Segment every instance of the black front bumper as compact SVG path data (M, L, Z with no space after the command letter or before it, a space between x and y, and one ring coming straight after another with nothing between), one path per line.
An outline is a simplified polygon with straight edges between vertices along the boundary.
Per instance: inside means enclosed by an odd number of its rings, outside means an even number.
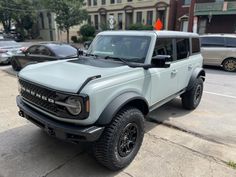
M102 133L104 129L104 127L92 126L92 125L88 127L88 126L84 127L69 123L62 122L51 118L48 116L32 108L23 102L21 96L17 96L16 100L18 108L20 109L19 114L20 116L25 118L27 119L41 128L46 131L49 135L54 136L60 139L71 141L94 141L98 140Z

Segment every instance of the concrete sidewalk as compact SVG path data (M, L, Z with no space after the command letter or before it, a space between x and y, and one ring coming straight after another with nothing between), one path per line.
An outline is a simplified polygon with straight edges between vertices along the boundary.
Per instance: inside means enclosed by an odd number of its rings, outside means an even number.
M150 177L154 176L167 177L206 177L210 176L219 177L232 177L236 176L236 171L226 164L230 161L236 161L236 148L227 144L209 140L203 136L199 136L155 123L150 122L146 122L146 132L143 144L137 156L130 166L123 170L118 172L112 172L98 164L92 156L89 149L90 144L72 144L60 141L48 136L38 128L27 121L21 118L17 114L18 110L16 106L15 99L17 92L17 82L15 77L5 72L0 70L0 140L1 144L0 149L0 177L34 177L39 176L56 177L93 176L134 176L141 177L145 176ZM192 124L189 124L190 131ZM189 113L189 117L191 117L192 113Z

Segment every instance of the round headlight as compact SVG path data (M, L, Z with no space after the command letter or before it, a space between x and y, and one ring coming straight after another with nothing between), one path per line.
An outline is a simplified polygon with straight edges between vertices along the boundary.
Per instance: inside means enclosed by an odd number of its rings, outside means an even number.
M80 114L81 110L82 110L81 105L79 98L75 97L69 97L66 101L67 106L66 107L69 112L73 115L77 115Z

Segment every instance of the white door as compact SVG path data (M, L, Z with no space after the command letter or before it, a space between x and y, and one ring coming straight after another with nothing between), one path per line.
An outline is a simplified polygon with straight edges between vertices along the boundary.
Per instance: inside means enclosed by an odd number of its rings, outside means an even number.
M188 32L188 21L187 20L183 20L182 23L182 31L187 32Z
M176 67L177 65L172 63L169 68L153 68L149 69L151 76L152 83L151 96L152 94L151 100L152 104L154 104L174 94L178 91L178 87L177 83L178 79L178 72ZM174 42L172 38L157 38L156 43L154 51L153 56L160 55L168 55L172 57L169 60L172 62L174 57L174 48L173 46Z
M172 65L168 68L153 68L149 69L151 76L151 81L152 85L151 92L151 103L152 105L163 100L168 97L176 93L178 91L176 91L178 86L177 83L177 74L178 74L176 70L175 65Z

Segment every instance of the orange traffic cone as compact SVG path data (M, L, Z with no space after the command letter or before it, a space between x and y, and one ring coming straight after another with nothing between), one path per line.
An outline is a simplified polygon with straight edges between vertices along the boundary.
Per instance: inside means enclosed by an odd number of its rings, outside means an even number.
M156 30L162 30L163 26L163 24L159 18L158 19L155 24L154 27Z

